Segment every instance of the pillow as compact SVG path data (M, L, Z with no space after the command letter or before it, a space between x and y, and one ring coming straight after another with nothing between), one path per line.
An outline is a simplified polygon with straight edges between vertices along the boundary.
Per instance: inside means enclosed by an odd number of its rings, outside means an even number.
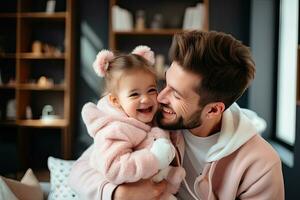
M50 171L50 183L51 187L49 197L48 195L48 200L79 200L79 198L72 189L68 186L67 181L69 175L72 167L74 163L74 161L70 161L56 158L52 157L48 157L48 167Z
M13 200L17 200L17 197L15 196L7 185L2 177L0 177L0 199L6 199Z
M5 178L3 177L4 183L5 181L8 187L9 187L11 191L18 199L27 200L42 200L43 198L43 193L40 185L39 182L35 176L31 169L28 169L23 177L21 181L17 181L12 179Z

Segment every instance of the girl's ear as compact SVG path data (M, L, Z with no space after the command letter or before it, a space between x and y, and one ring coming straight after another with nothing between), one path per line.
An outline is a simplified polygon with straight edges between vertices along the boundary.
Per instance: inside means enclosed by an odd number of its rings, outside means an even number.
M112 94L109 94L108 97L110 104L115 107L119 108L120 107L120 103L119 102L118 97Z

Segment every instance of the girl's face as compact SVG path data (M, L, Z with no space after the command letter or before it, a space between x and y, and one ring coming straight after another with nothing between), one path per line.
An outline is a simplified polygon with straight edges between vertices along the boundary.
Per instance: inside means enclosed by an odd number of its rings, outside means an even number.
M141 70L124 74L119 82L118 93L117 91L117 96L114 104L120 107L128 116L136 119L142 122L147 123L152 122L154 116L158 108L157 97L156 81L155 76L151 74Z

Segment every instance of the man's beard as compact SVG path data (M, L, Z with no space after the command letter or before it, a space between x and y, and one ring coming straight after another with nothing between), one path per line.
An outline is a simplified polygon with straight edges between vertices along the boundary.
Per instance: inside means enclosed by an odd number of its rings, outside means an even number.
M160 128L168 130L188 129L192 129L198 127L202 124L201 116L202 110L200 107L198 110L194 112L188 120L184 120L182 116L176 121L168 124L164 124L163 119L163 110L161 109L158 110L155 117L156 119L157 124Z

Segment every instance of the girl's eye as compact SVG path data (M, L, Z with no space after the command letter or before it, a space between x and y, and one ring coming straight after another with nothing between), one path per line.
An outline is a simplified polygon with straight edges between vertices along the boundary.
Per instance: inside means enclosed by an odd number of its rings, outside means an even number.
M152 88L148 90L148 93L152 94L157 93L157 90L154 88Z
M137 97L138 95L138 93L133 93L128 96L130 97Z

